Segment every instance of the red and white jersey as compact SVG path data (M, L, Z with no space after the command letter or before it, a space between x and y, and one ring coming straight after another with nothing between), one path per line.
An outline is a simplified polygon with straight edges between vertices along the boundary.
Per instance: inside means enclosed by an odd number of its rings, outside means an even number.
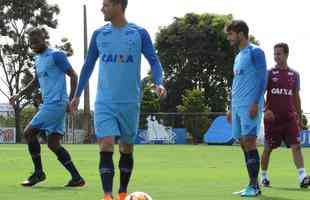
M294 104L294 91L300 91L300 80L299 73L289 68L285 69L273 68L268 72L267 93L267 99L266 103L267 107L273 111L276 116L276 120L287 120L292 118L296 114L296 110Z

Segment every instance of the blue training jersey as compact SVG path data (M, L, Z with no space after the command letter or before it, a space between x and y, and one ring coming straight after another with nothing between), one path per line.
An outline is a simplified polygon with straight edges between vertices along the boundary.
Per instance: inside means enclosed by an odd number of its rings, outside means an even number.
M63 52L51 49L52 48L47 48L45 51L35 57L36 76L37 76L43 100L43 104L58 103L68 103L68 98L66 86L66 82L65 73L71 66L66 56Z
M252 44L250 44L244 48L240 49L240 51L237 55L235 59L233 68L234 72L233 84L232 87L232 106L236 107L239 106L250 106L256 103L263 107L264 95L266 83L267 70L266 61L264 53L260 48Z
M91 75L98 57L100 61L99 68L99 75L97 87L96 103L131 103L140 102L141 86L141 79L140 75L141 67L141 53L145 56L151 66L151 70L154 83L158 85L162 84L163 71L148 33L146 30L134 24L129 23L122 27L115 27L110 23L95 31L92 36L86 60L81 72L78 86L76 96L80 96L85 86Z

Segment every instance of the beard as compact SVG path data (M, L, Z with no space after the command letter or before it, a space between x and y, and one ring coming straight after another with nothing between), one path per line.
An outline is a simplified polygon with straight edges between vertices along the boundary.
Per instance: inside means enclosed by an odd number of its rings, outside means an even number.
M112 17L107 15L104 15L104 20L107 21L111 21Z

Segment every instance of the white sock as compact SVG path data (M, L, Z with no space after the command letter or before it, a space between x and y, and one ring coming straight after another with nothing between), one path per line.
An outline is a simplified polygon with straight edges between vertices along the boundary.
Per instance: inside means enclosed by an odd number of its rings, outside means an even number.
M262 169L261 174L261 178L262 180L265 179L269 180L268 176L268 172L267 171L263 171Z
M298 170L299 182L301 183L303 180L307 175L305 168L299 168Z

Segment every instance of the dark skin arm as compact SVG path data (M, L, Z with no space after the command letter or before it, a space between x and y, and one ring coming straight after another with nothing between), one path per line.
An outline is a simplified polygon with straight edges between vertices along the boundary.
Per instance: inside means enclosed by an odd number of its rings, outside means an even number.
M66 72L66 73L70 78L70 89L69 100L71 101L73 99L76 89L77 85L78 77L75 71L71 66ZM71 110L68 111L71 112Z
M267 102L265 106L264 119L270 122L274 121L275 120L275 116L271 109L270 110L268 102L268 98L267 96L267 101L265 102Z
M252 106L250 108L249 114L251 118L255 118L257 115L259 108L258 104L256 103L252 104Z

